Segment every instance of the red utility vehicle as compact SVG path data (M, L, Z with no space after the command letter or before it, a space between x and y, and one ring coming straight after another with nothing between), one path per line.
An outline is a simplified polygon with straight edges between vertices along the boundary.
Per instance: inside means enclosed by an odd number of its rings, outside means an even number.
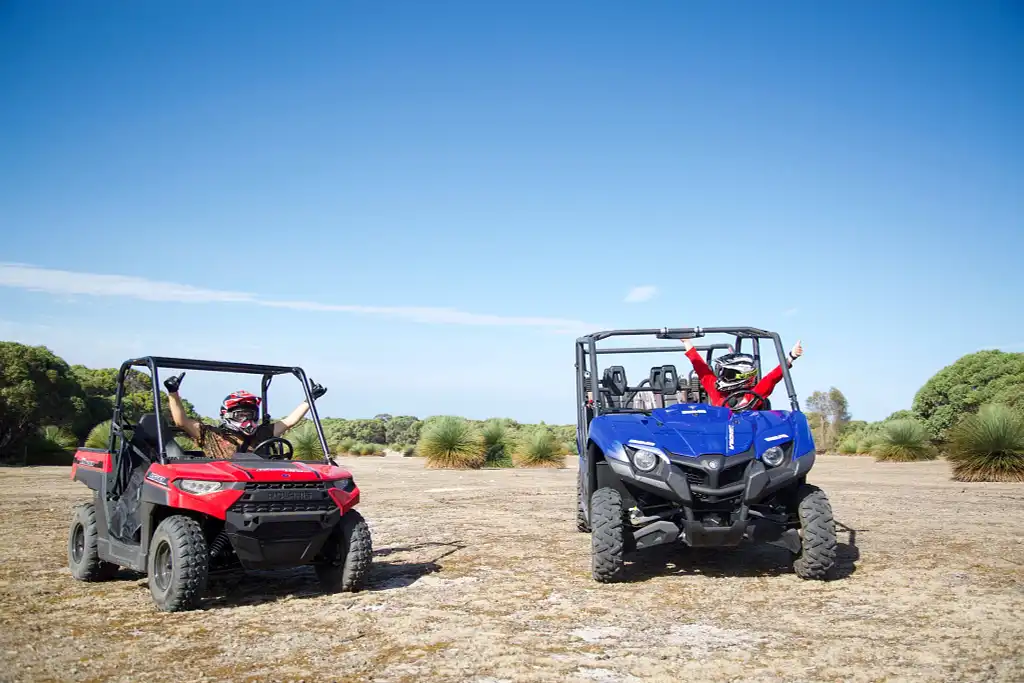
M155 357L127 360L120 368L109 442L106 449L78 448L70 476L94 491L93 501L74 508L68 539L69 566L76 580L95 581L113 578L120 566L146 574L155 605L163 611L182 611L198 606L211 571L235 569L269 569L313 565L325 591L354 591L360 589L371 565L372 545L369 527L355 508L361 495L350 472L337 466L331 457L307 378L302 368ZM174 438L175 429L161 418L158 369L169 369L251 374L262 377L262 420L268 423L267 390L277 375L292 375L300 380L324 455L323 460L307 461L292 460L293 446L285 437L271 438L227 460L212 460L199 451L185 451ZM123 418L125 379L133 367L148 367L152 386L154 413L143 414L134 425Z

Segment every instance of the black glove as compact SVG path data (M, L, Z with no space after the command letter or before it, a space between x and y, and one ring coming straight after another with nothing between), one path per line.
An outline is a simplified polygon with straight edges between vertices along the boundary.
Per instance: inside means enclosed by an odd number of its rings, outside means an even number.
M317 400L324 395L328 391L325 387L310 380L312 386L310 392L313 400Z
M178 392L181 381L185 374L183 371L179 376L172 376L165 380L164 384L169 394L173 394Z

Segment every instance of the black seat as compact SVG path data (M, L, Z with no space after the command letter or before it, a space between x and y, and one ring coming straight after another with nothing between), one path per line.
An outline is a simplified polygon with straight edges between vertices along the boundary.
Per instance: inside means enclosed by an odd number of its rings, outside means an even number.
M134 432L133 441L141 441L145 446L144 452L151 453L153 461L159 458L159 446L157 430L157 415L153 413L148 413L141 416ZM187 456L179 444L175 441L170 427L165 423L161 421L160 426L165 442L165 450L169 459L182 458Z

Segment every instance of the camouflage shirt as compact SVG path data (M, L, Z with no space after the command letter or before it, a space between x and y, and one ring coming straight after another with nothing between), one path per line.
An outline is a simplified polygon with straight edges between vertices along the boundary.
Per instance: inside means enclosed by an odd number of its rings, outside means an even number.
M239 451L246 439L243 435L201 422L200 429L200 435L197 444L207 457L215 459L229 459ZM253 436L248 439L247 452L251 450L265 440L273 437L273 424L260 424Z

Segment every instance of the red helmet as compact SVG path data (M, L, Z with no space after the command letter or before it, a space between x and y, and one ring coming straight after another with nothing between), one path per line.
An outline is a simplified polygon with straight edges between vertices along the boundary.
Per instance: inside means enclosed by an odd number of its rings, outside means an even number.
M261 398L243 390L239 390L230 394L223 400L220 410L222 425L228 429L248 435L254 434L258 426L258 417Z

